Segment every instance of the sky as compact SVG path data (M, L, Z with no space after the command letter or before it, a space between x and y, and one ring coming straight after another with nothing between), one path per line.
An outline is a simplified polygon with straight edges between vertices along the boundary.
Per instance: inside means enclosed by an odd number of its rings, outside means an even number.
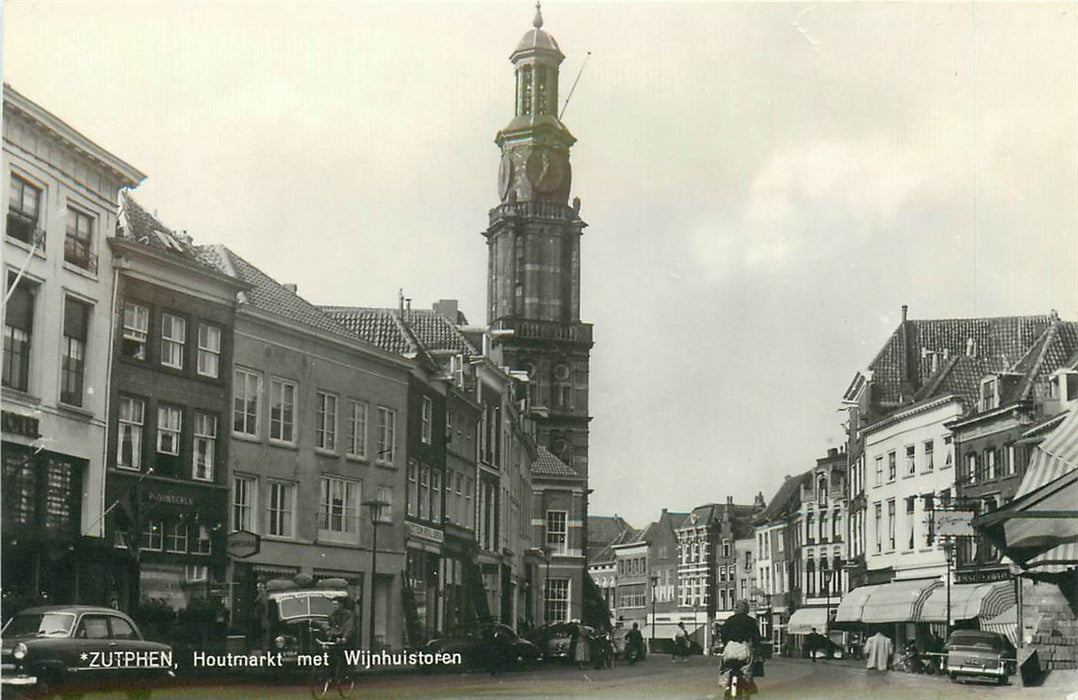
M574 136L572 195L582 199L582 318L594 324L590 387L592 513L619 514L639 528L671 509L773 494L785 476L802 472L842 440L841 394L856 371L864 369L897 326L902 303L914 319L1049 313L1078 321L1078 6L1074 3L545 3L544 27L562 47L561 96L580 78L563 117ZM485 323L486 214L497 202L498 132L512 117L514 80L509 56L535 14L531 2L440 3L130 2L54 3L11 0L4 5L3 80L149 176L133 195L167 224L203 243L223 243L315 303L395 307L399 289L421 309L441 298L458 298L471 323Z

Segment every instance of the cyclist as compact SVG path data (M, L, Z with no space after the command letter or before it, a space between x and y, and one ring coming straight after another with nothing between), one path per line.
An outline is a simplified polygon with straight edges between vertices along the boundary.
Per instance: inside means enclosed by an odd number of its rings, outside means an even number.
M724 622L720 632L724 645L721 663L720 682L725 694L729 688L732 671L736 668L740 668L740 674L745 680L748 687L752 688L752 665L760 639L758 622L748 614L749 602L743 599L735 602L735 613Z

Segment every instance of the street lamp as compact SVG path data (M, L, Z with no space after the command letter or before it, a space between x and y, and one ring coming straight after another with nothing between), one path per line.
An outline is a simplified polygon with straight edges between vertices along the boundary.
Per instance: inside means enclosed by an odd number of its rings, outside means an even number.
M651 643L650 648L654 651L656 642L656 614L655 609L658 581L659 583L659 577L657 572L652 572L650 576L651 588Z
M381 517L382 508L390 504L385 501L375 499L362 502L361 505L366 506L370 509L370 517L373 531L371 575L368 645L370 649L374 650L375 618L376 606L375 581L377 566L377 525L381 522L385 522Z
M955 543L951 537L945 537L943 544L947 567L946 572L946 621L944 637L948 637L951 629L951 574L955 553Z

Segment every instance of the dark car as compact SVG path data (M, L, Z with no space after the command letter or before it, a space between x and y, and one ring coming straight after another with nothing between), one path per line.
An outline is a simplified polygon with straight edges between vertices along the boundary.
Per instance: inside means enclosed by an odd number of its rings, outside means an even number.
M535 644L518 636L512 628L500 623L485 623L461 629L451 635L430 641L422 649L429 653L460 653L464 667L530 667L540 659L540 650Z
M572 645L574 638L578 635L580 624L576 622L555 622L538 627L528 634L528 639L537 646L543 660L559 659L564 660L572 660L573 649Z
M45 606L25 609L12 617L0 633L1 640L0 669L5 695L20 693L47 697L56 692L71 693L123 689L133 698L149 698L151 685L172 675L173 661L171 648L165 644L145 640L130 617L114 609L85 606Z
M952 633L945 646L947 672L953 682L963 678L988 678L1000 684L1006 683L1008 678L1016 672L1016 652L1014 647L1004 635L995 632L976 630L960 630Z

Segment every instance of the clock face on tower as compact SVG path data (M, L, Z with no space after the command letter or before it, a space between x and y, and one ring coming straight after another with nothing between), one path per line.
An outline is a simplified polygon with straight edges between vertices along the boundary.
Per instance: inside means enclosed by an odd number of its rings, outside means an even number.
M500 200L505 201L508 196L512 182L513 176L513 159L511 154L507 153L503 155L500 163L498 179L498 189Z
M566 158L561 154L545 149L533 151L528 157L526 164L526 172L528 179L535 190L541 193L550 193L556 191L567 179L569 168Z

